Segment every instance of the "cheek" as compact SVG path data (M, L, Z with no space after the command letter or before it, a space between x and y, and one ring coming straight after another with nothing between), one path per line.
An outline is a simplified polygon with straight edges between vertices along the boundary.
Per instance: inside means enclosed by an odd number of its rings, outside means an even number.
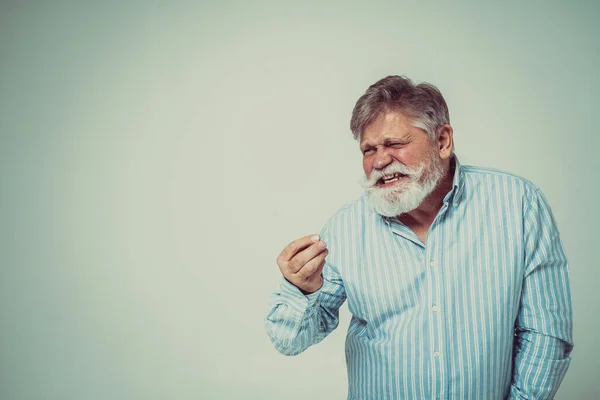
M408 147L404 147L404 148L394 150L393 154L392 155L395 160L403 164L407 164L412 162L413 156L413 152Z
M418 155L413 152L407 149L403 149L396 152L394 156L395 160L406 166L411 167L411 168L419 165L420 161Z
M367 177L370 176L372 169L372 162L367 158L363 158L363 169Z

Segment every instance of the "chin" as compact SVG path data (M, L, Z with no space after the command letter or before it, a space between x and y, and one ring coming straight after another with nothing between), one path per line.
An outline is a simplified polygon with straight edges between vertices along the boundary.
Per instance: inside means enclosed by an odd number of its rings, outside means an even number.
M404 187L403 189L399 183L393 187L386 187L370 190L368 196L368 204L379 214L388 217L394 217L414 210L420 205L426 196L418 187Z

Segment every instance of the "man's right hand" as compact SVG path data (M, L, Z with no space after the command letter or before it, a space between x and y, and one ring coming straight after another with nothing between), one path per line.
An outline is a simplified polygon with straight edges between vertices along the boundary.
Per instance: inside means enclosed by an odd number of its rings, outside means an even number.
M284 249L277 259L277 263L282 273L287 280L298 288L305 294L310 294L320 289L323 283L322 272L328 252L325 242L319 240L319 235L310 235L294 241L284 248Z

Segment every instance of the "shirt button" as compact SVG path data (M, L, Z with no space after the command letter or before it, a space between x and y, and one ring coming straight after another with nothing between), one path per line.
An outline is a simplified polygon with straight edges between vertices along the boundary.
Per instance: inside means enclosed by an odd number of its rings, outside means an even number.
M430 263L431 267L436 268L437 266L437 262L436 264L435 260L431 260Z
M439 309L438 309L437 305L435 305L432 307L432 311L434 312L438 312Z
M436 358L440 358L441 354L441 353L437 351L433 353L433 356Z

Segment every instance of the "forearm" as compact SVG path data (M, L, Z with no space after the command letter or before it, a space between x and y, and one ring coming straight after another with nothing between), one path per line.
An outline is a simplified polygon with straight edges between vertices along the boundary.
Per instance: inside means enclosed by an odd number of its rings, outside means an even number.
M327 298L336 298L326 292L326 287L312 294L303 295L300 290L285 280L281 285L280 290L270 298L269 310L265 319L265 328L270 339L278 351L285 355L298 355L312 345L321 341L339 325L338 312L339 304L327 302ZM325 281L324 286L331 288L331 284Z
M515 338L515 348L513 372L513 379L509 399L553 399L567 371L571 359L569 355L572 348L572 344L551 336L544 335L533 331L520 331Z

